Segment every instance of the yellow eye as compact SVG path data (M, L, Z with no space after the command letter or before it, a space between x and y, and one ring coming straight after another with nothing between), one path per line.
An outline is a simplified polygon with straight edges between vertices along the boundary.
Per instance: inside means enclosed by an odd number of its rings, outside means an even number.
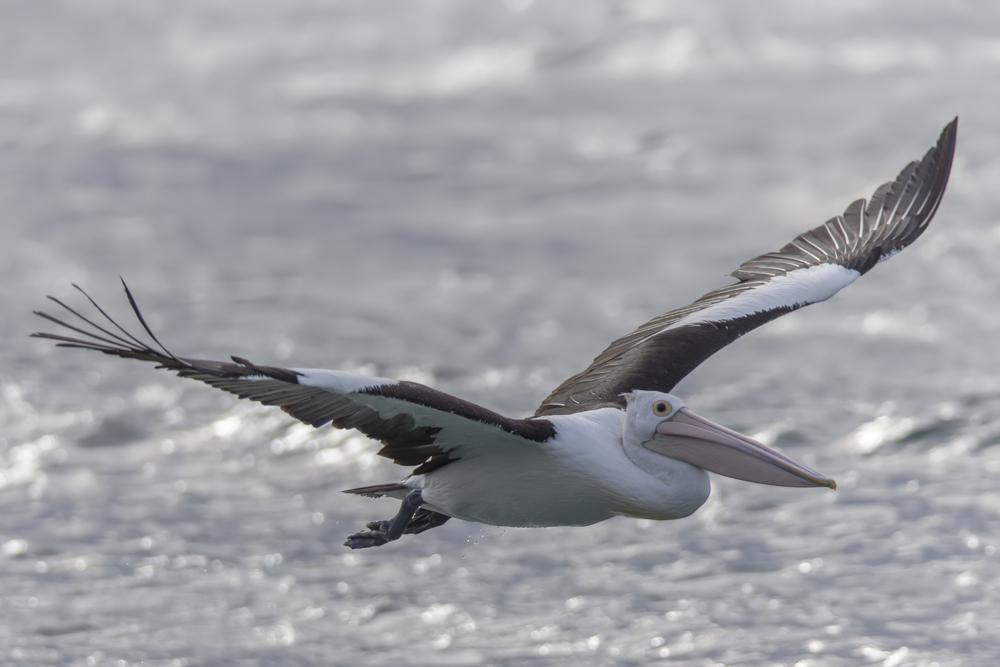
M653 404L653 411L655 415L660 416L664 416L669 415L673 408L670 403L661 399Z

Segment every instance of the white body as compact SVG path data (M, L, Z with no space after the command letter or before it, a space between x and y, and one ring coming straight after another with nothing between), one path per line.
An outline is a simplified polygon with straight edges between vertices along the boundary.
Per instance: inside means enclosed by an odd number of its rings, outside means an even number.
M617 515L658 520L686 518L706 501L711 488L708 473L692 465L652 453L637 442L626 448L623 437L624 409L606 408L572 415L547 417L556 426L557 436L546 443L505 444L499 447L472 447L460 459L428 474L412 476L402 483L420 491L426 508L460 519L493 525L530 527L591 525Z

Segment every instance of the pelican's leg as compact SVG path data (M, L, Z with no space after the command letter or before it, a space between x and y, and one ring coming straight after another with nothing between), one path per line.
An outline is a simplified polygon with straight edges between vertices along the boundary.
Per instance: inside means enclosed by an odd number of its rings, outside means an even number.
M412 490L406 495L401 504L399 512L392 520L367 523L368 531L360 531L349 536L344 544L350 548L357 549L378 546L397 539L402 535L422 503L421 490Z
M450 516L429 510L421 506L416 512L406 527L403 534L418 534L435 527L442 525L450 519ZM386 532L392 521L387 520L368 522L365 526L371 531L375 531Z
M435 527L442 525L450 519L450 516L429 510L425 508L420 508L415 514L405 529L404 534L418 534Z

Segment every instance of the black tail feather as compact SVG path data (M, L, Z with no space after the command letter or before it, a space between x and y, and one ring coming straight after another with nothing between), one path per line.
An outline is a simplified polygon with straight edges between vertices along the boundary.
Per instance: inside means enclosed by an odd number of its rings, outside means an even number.
M391 492L400 491L406 492L411 489L400 483L387 483L385 484L379 484L355 488L342 491L344 493L357 495L361 495L374 498L382 497L391 494Z

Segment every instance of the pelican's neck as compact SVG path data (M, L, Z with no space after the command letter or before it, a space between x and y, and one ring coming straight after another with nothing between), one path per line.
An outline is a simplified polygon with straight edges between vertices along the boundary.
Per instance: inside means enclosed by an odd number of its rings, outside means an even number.
M652 433L645 433L648 429L640 427L631 410L625 410L622 419L622 447L628 459L640 470L659 481L664 486L663 493L669 497L671 502L675 503L680 514L685 516L693 512L707 500L711 487L707 471L694 465L665 456L647 449L642 444L652 438Z

